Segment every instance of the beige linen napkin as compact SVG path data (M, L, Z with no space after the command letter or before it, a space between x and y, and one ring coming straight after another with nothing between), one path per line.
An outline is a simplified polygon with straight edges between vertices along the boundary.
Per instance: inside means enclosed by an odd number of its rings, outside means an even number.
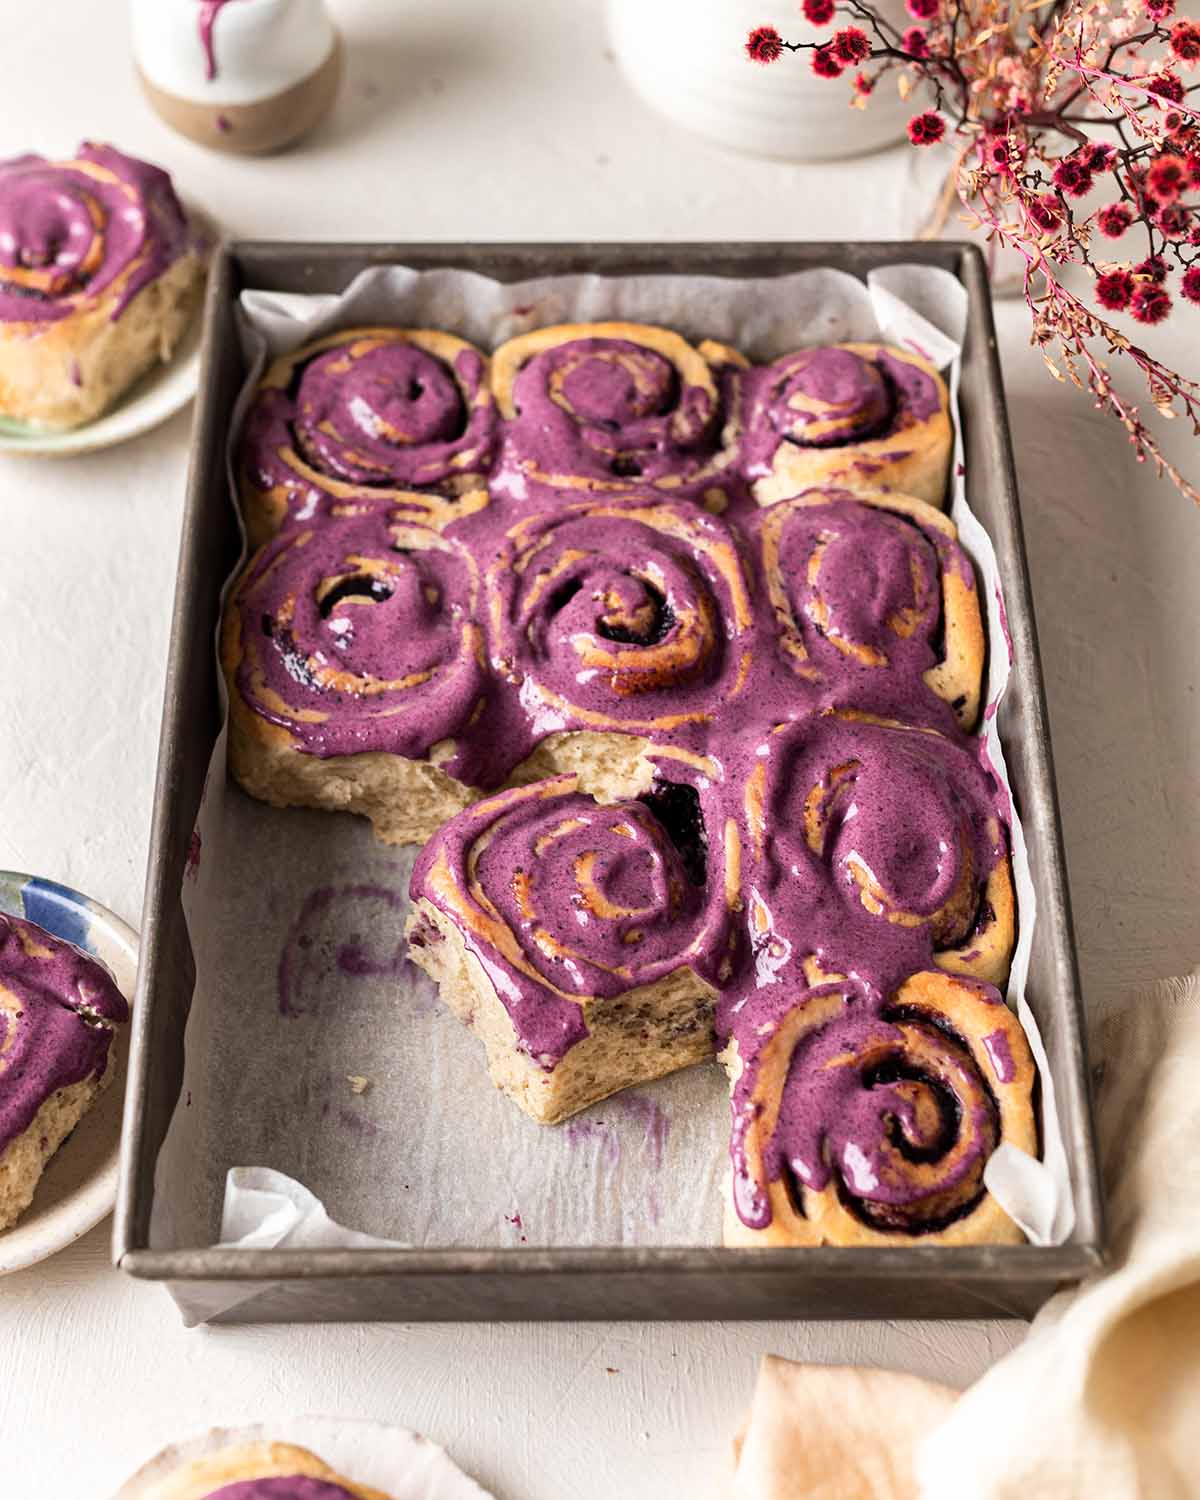
M1036 1317L1027 1340L956 1401L944 1387L889 1372L813 1368L769 1358L763 1366L746 1430L739 1444L734 1494L764 1500L1028 1500L1179 1500L1200 1495L1200 1048L1200 973L1150 986L1101 1018L1093 1030L1093 1057L1100 1059L1097 1110L1110 1210L1111 1261L1107 1271L1054 1298Z

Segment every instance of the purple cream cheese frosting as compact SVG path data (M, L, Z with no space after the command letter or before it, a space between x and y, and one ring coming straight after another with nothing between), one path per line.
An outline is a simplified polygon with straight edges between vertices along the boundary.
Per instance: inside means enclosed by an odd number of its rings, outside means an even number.
M111 1046L112 1026L128 1021L128 1006L107 971L95 960L32 923L0 913L0 1152L30 1127L43 1103L57 1090L103 1075Z
M353 1493L340 1484L309 1476L298 1475L261 1478L234 1482L209 1493L204 1500L354 1500Z
M874 1228L919 1232L964 1213L980 1194L983 1168L1000 1139L997 1105L965 1044L921 1012L872 1007L850 989L834 1017L801 1031L786 1073L776 1124L762 1165L766 1181L777 1181L787 1173L800 1186L821 1192L837 1177L844 1196ZM734 1204L743 1223L760 1229L772 1220L770 1206L760 1179L747 1167L745 1133L761 1107L755 1097L754 1034L765 1035L796 1003L805 1006L840 996L839 986L826 985L799 997L767 992L752 1002L738 1029L752 1060L734 1087L732 1150ZM998 992L979 984L978 994L1002 1007Z
M759 511L749 524L760 545L767 593L777 614L784 646L801 672L834 677L838 701L909 719L926 719L918 701L923 674L937 662L943 650L942 579L953 573L973 590L973 567L956 539L907 515L858 502L848 492L829 490L824 503L811 504L785 500Z
M733 376L745 430L741 447L741 469L750 479L769 474L775 453L783 441L819 449L884 438L902 439L904 432L934 415L941 405L937 386L925 370L882 349L870 359L852 349L830 346L798 351L772 364Z
M54 162L33 154L0 161L0 323L44 324L60 319L82 305L89 305L113 288L120 290L112 315L116 319L138 293L157 279L189 246L188 224L165 171L106 146L84 142L73 161Z
M447 772L469 783L495 778L488 746L480 734L467 738L466 731L493 689L483 669L482 633L475 617L477 585L475 565L469 553L453 541L408 521L394 525L380 509L359 514L351 506L349 515L318 526L284 531L259 555L239 596L243 652L237 680L242 697L261 715L286 728L308 753L326 757L380 750L419 759L438 743L454 740L459 748L446 761Z
M652 483L667 478L678 481L693 474L714 457L718 436L718 404L712 391L683 384L678 370L664 354L628 340L613 338L581 338L546 349L532 357L517 374L512 391L517 416L508 426L504 454L493 483L499 491L517 496L526 493L528 474L547 482L559 476L604 482Z
M452 915L487 971L526 1051L548 1069L588 1033L577 1000L612 996L663 978L685 962L715 986L730 945L729 918L718 867L700 882L654 809L641 801L603 805L574 790L571 777L536 788L502 792L451 821L424 848L413 871L412 889Z

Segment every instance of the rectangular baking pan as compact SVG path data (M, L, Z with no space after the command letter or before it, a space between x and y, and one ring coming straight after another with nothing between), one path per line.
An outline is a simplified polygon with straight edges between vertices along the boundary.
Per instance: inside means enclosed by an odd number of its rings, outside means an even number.
M1090 1109L1084 1026L1041 671L987 278L981 253L970 245L911 243L368 245L234 241L215 254L205 310L205 351L197 407L165 694L114 1239L114 1261L134 1277L162 1282L177 1296L225 1288L244 1299L215 1321L262 1322L601 1319L940 1318L1029 1317L1056 1289L1095 1270L1103 1261L1103 1214ZM338 293L362 269L382 264L466 268L506 281L591 270L606 275L665 273L763 276L829 265L857 276L895 262L918 262L950 270L968 289L970 311L960 395L970 504L993 538L1005 587L1015 664L999 725L1026 834L1038 906L1028 991L1047 1048L1073 1181L1077 1222L1068 1242L1053 1248L1022 1246L782 1249L636 1248L301 1250L151 1249L149 1236L155 1165L181 1086L184 1036L195 971L179 896L189 840L220 716L213 648L221 585L238 557L239 539L223 459L234 403L244 376L233 316L236 298L246 286L283 292Z

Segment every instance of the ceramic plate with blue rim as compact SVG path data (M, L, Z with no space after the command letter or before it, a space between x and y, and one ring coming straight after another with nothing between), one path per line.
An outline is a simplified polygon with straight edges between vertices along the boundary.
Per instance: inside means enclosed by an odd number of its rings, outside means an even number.
M115 1070L110 1085L49 1162L31 1205L13 1227L0 1233L0 1275L28 1267L66 1247L100 1222L114 1208L129 1028L120 1027L115 1044ZM126 923L99 904L62 884L26 875L0 871L0 912L32 921L59 938L72 943L107 965L124 997L132 1004L138 959L138 936Z

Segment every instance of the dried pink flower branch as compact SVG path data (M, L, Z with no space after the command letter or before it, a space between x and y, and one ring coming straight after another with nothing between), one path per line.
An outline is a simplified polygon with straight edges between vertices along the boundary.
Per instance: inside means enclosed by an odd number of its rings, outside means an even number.
M939 232L956 194L971 228L1020 257L1034 341L1055 379L1071 381L1122 422L1140 462L1148 461L1198 504L1200 493L1164 456L1136 406L1117 391L1100 347L1137 369L1159 414L1185 417L1200 436L1200 383L1163 366L1096 309L1126 314L1146 326L1170 317L1175 295L1200 304L1200 112L1190 98L1200 86L1184 80L1200 62L1200 22L1174 16L1176 0L905 0L913 24L899 29L868 0L802 0L802 12L814 26L829 26L840 11L847 24L814 44L789 42L773 27L758 27L747 40L746 52L756 63L773 64L786 52L809 52L814 73L832 79L854 70L850 104L865 108L883 76L895 72L902 98L923 87L933 102L909 121L908 134L915 147L935 144L951 132L957 148L933 232ZM1065 267L1081 268L1093 278L1093 307L1065 283ZM1138 246L1127 260L1099 253L1095 236ZM1086 211L1081 200L1104 192L1107 200Z

